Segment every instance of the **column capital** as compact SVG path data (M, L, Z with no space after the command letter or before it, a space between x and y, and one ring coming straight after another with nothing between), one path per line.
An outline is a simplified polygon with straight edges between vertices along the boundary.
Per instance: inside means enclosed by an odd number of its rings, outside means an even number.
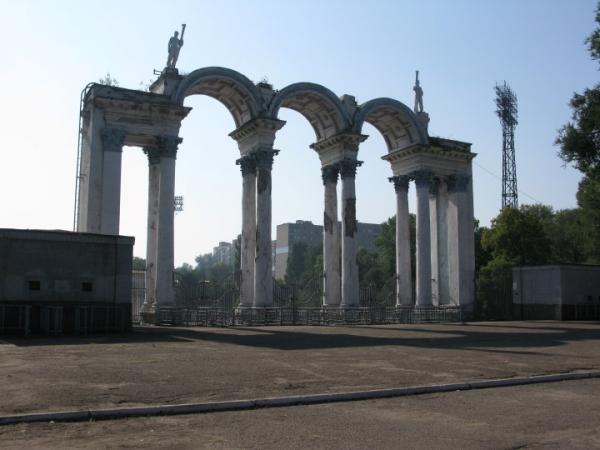
M254 161L257 169L266 169L270 171L272 167L274 159L274 156L278 154L280 150L268 149L263 149L261 150L255 151L248 155L250 158L251 156Z
M446 180L449 192L465 192L468 185L471 179L470 175L463 173L458 173L460 174L455 174L447 177Z
M160 156L162 157L171 158L175 159L176 157L178 146L182 141L183 139L177 136L169 135L163 135L157 137L157 146L160 151Z
M150 165L152 165L160 163L160 149L156 147L145 147L144 146L143 151L147 156L149 164Z
M321 168L323 184L325 185L328 183L337 183L338 177L340 170L336 165L332 164L330 165L326 165Z
M433 172L426 170L418 170L411 173L410 176L415 182L416 186L424 186L429 187L433 177Z
M440 179L436 177L433 177L430 182L429 189L429 193L431 196L435 196L437 194L440 183Z
M255 175L257 166L255 158L251 154L243 157L236 160L236 165L239 165L243 177L250 175Z
M340 175L342 179L347 178L355 178L357 167L361 166L364 162L356 160L353 159L345 158L335 164L339 167Z
M396 193L400 192L401 191L408 191L410 178L408 175L404 175L400 176L396 176L390 177L387 179L394 184L394 188Z
M104 151L122 152L122 148L125 140L126 135L126 131L120 129L114 128L105 128L101 130L101 135L103 143L103 147Z

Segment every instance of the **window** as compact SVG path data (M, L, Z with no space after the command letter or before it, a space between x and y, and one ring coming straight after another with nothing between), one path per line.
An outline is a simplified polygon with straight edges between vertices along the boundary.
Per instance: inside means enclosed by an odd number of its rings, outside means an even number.
M40 291L41 287L41 282L38 280L30 280L28 283L29 290L32 291Z
M85 292L92 292L93 288L93 283L91 282L82 282L82 291Z

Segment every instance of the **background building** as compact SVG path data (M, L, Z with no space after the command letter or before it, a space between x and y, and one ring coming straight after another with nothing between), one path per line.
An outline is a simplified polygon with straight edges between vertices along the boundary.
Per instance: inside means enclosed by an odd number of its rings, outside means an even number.
M322 245L323 233L323 227L320 225L316 225L309 221L298 220L294 223L285 223L277 226L273 266L274 264L274 275L276 279L283 279L286 273L288 258L295 243L302 243L313 246ZM358 222L357 233L358 248L363 247L371 251L375 250L375 240L379 235L381 231L381 224L369 224Z
M227 242L221 241L217 246L213 248L213 254L214 260L216 264L233 265L234 255L234 247L231 242Z
M556 265L521 267L512 268L513 308L514 318L525 320L600 320L600 266L574 265Z
M131 328L132 256L134 237L60 231L0 229L0 331L60 333L65 332L84 332L125 331Z

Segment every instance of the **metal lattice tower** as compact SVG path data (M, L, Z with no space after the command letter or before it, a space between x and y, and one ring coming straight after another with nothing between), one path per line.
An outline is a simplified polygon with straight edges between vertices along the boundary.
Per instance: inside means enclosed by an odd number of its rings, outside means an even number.
M502 86L495 85L496 96L496 104L497 108L496 112L500 119L502 127L503 142L502 161L502 208L509 207L514 208L518 208L517 176L516 171L514 140L514 132L515 128L518 123L517 116L517 99L515 94L504 81Z

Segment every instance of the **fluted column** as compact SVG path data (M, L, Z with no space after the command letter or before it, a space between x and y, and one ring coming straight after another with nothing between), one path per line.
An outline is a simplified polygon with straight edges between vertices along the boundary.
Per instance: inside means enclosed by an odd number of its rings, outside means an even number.
M102 180L101 203L100 228L100 234L108 234L115 235L119 234L120 205L121 171L122 149L126 135L124 130L113 128L104 128L101 133L103 145L103 157Z
M146 271L145 278L146 294L143 307L143 311L149 313L154 311L156 304L156 269L157 257L158 223L159 190L160 172L160 150L157 148L145 148L144 151L148 158L149 175L148 184L148 206L147 229Z
M474 258L473 249L474 229L474 223L469 203L469 190L470 178L469 174L458 174L449 177L447 182L449 198L447 218L448 222L448 245L450 302L455 305L459 305L468 309L472 309L474 288L473 283L473 277L472 262Z
M240 288L240 307L252 307L254 298L254 285L256 241L256 162L251 154L238 160L242 175L242 230L241 235L240 258L241 281Z
M447 219L448 203L448 195L447 184L445 180L441 178L438 185L436 201L437 217L437 255L438 275L437 279L438 291L438 305L447 305L449 302L449 272L448 249L448 223Z
M340 305L341 297L340 245L337 206L337 183L339 171L338 167L334 165L322 166L322 178L324 186L323 251L323 306L327 307Z
M256 242L254 288L254 307L271 307L273 303L272 259L271 224L271 213L272 209L271 198L271 172L274 156L279 152L276 150L260 150L252 153L255 159L257 172L256 179Z
M412 293L412 276L409 217L408 200L409 176L396 176L388 179L393 182L396 195L396 306L409 306L414 304Z
M355 307L359 306L359 290L357 256L357 230L356 207L355 182L356 169L362 162L350 159L344 159L339 163L342 182L342 290L341 307Z
M160 171L159 189L157 254L156 263L156 294L158 307L174 306L174 212L175 166L177 147L182 139L175 136L160 136L157 141L160 153L159 173Z
M435 178L431 179L429 193L430 234L431 264L431 289L432 305L439 305L439 272L438 249L438 189L439 181Z
M431 275L431 241L430 226L429 193L432 174L427 171L420 171L412 173L415 180L417 198L416 242L416 306L432 306Z

